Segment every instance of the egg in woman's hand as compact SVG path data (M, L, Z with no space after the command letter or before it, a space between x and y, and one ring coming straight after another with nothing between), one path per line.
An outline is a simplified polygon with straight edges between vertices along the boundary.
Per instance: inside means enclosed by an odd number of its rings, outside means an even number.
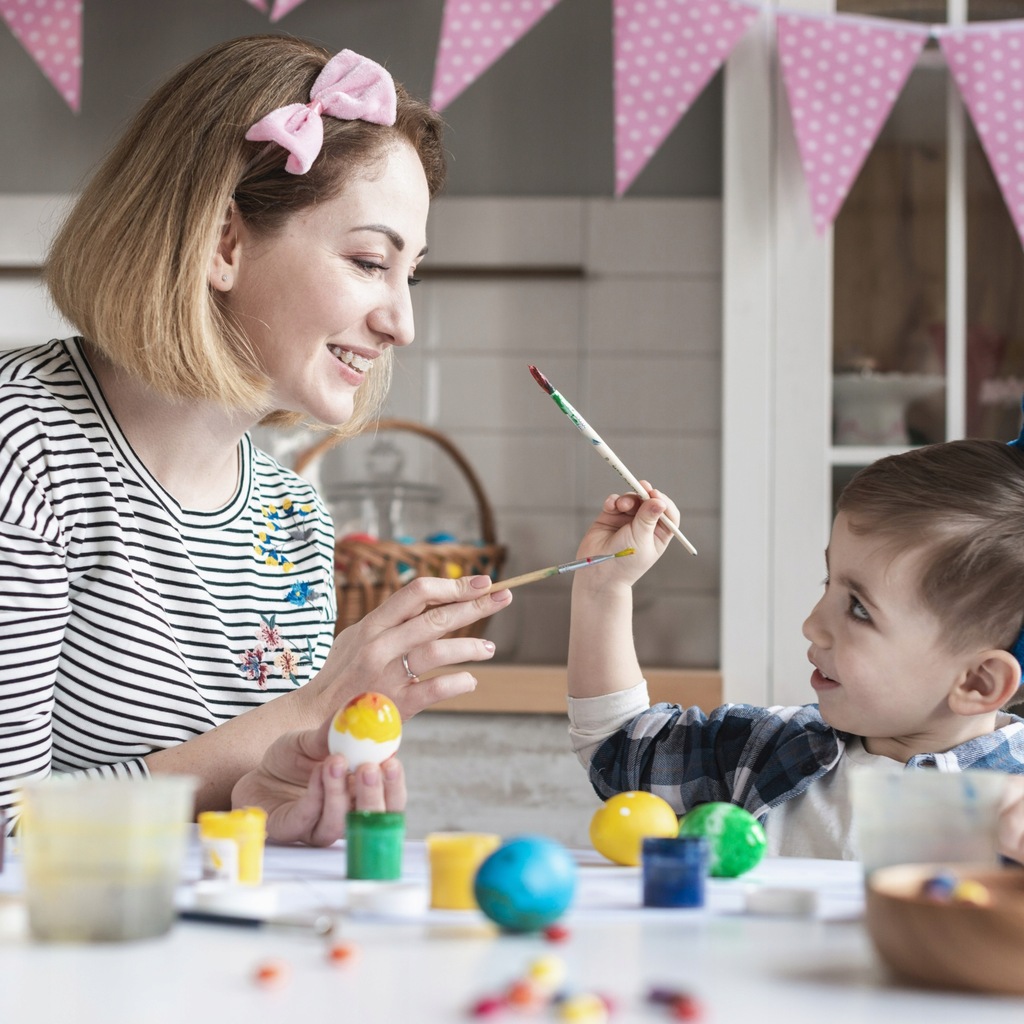
M344 754L351 771L359 765L368 763L380 764L395 753L399 747L401 736L401 716L395 704L385 695L374 692L365 692L355 697L336 713L332 721L328 738L330 752Z

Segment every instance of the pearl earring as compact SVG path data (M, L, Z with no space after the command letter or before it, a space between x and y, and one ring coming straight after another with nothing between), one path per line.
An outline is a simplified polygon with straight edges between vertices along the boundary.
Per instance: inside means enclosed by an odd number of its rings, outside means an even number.
M221 277L221 281L226 283L228 280L228 275L222 273Z

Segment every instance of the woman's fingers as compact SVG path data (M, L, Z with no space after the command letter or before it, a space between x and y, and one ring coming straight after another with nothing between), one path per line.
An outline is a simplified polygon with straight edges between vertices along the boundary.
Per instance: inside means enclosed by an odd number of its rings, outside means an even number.
M461 624L472 621L490 612L492 603L502 606L500 602L491 602L492 595L483 595L492 582L486 575L472 575L453 580L430 577L419 577L401 588L365 617L363 621L382 629L388 629L421 615L428 610L461 605L475 600L479 607L475 616L471 613Z
M408 719L428 707L439 702L474 691L478 683L476 677L466 670L448 673L444 673L422 680L410 686L402 696L402 708L403 718Z
M358 810L375 812L392 811L404 811L406 804L406 792L404 770L397 758L392 757L380 765L370 763L359 765L348 778L348 795L352 806Z
M423 643L405 652L405 657L411 672L419 679L445 666L458 665L468 662L486 661L492 658L496 649L493 642L478 637L449 637ZM405 664L400 656L397 660L400 674L405 675ZM407 676L410 682L416 681Z
M383 782L385 809L389 811L404 811L407 800L407 793L403 766L397 758L391 757L381 765Z
M348 766L344 757L340 755L332 755L320 765L314 775L318 776L320 801L319 812L311 833L310 844L318 846L329 846L344 834L347 813L350 808L350 803L347 785ZM309 789L311 794L314 788L312 780Z

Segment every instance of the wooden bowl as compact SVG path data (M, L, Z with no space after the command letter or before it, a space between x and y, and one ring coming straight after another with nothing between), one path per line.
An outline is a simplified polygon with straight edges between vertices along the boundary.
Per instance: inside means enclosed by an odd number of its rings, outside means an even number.
M866 925L879 956L894 973L905 979L930 986L1019 995L1024 994L1024 869L971 865L906 864L880 868L868 877L866 891ZM937 902L921 895L922 883L940 873L980 882L988 889L992 904L983 906L962 902Z

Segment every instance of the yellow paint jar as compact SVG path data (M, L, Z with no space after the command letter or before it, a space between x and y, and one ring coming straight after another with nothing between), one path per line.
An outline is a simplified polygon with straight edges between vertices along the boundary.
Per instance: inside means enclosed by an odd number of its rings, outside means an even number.
M502 840L497 834L458 832L439 832L429 834L426 839L430 870L431 892L431 907L437 909L474 909L478 907L473 888L476 872L483 860L498 848Z
M202 857L202 875L203 879L259 886L262 880L263 858L266 833L266 811L257 807L246 807L226 812L214 811L203 812L198 815L199 834Z

